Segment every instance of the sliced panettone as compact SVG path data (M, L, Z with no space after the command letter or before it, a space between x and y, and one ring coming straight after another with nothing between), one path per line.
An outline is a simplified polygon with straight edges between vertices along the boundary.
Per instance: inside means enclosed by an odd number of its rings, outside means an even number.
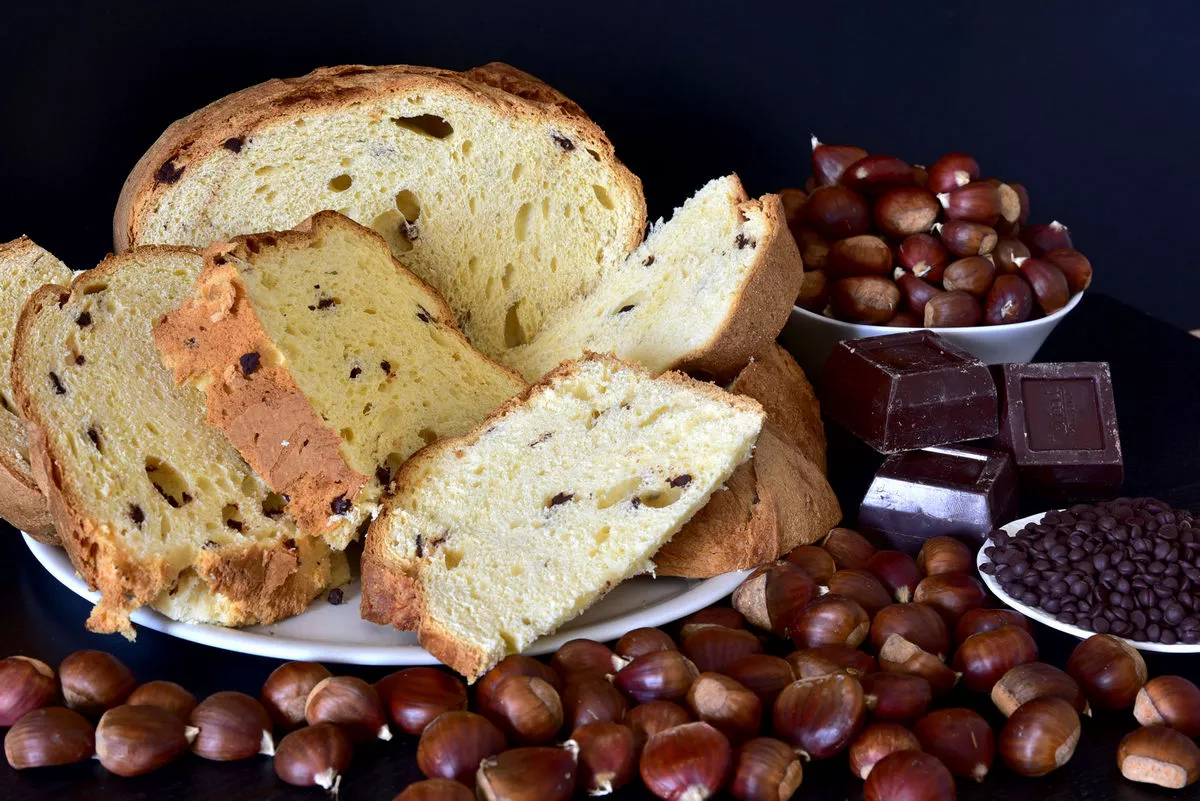
M672 372L653 380L643 368L608 356L592 355L560 366L463 437L443 440L421 451L402 467L384 513L372 524L363 557L363 617L418 631L422 645L448 665L474 680L506 654L516 653L582 612L621 581L653 569L652 556L749 456L763 421L762 408L754 401Z
M826 439L817 396L804 371L788 351L773 342L745 366L728 386L730 392L747 395L759 401L767 413L768 423L780 437L792 443L824 473L826 469Z
M444 295L475 346L493 357L533 336L546 316L594 285L603 265L617 262L637 246L645 227L645 206L639 181L617 160L604 133L567 98L531 76L504 65L494 64L464 72L405 66L346 66L321 69L301 78L269 81L222 98L168 127L126 180L114 220L115 247L152 243L203 246L249 232L289 229L320 210L335 209L382 234L405 265Z
M34 291L46 284L68 284L73 272L56 258L25 236L0 245L0 516L16 527L42 542L57 544L58 538L44 498L37 485L29 464L27 440L23 424L17 412L10 376L15 327L23 304Z
M102 594L87 623L93 631L133 633L128 614L139 606L153 604L178 618L230 625L270 622L302 611L317 593L348 578L344 555L332 552L323 541L302 536L275 497L219 431L205 424L204 395L195 387L176 387L171 371L162 364L150 334L155 321L186 298L203 264L200 253L184 248L152 247L129 250L76 277L69 287L45 286L34 293L23 309L16 330L12 375L16 400L28 432L31 465L70 558L79 574Z
M179 381L196 381L206 390L209 421L218 426L272 489L289 499L287 508L306 533L323 535L339 549L375 514L397 467L414 452L438 438L462 434L526 385L517 373L476 352L455 325L452 312L434 290L399 264L381 236L335 212L320 212L296 230L244 236L209 248L192 296L155 328L154 338Z
M671 221L655 223L643 244L624 261L608 269L591 292L550 318L529 344L509 350L502 358L532 381L565 359L576 358L585 351L606 352L643 364L654 373L676 368L721 379L732 378L754 354L767 350L784 325L800 286L803 270L798 250L784 220L781 202L776 194L750 200L736 174L709 182L673 214Z

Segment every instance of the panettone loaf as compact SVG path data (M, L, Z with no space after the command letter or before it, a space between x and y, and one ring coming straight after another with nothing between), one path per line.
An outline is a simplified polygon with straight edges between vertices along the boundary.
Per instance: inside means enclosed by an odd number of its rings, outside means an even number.
M381 233L407 267L434 286L446 298L474 345L492 357L531 338L548 314L593 286L604 264L618 262L640 242L646 221L640 182L616 159L605 134L565 97L526 73L496 64L463 72L404 66L347 66L322 69L297 79L268 81L219 100L170 126L139 162L125 183L114 221L115 247L151 243L203 246L238 235L293 227L319 210L336 210Z
M772 343L745 366L728 386L730 392L747 395L759 401L767 413L768 423L780 437L792 443L824 473L826 469L826 439L817 395L803 370L788 351L776 343Z
M192 296L155 328L155 340L179 381L193 380L205 388L210 422L218 426L272 489L289 499L287 507L305 533L324 536L336 547L344 547L362 524L378 512L379 501L402 461L438 437L462 434L526 385L518 374L475 351L456 327L451 309L428 285L401 267L380 235L335 212L320 212L296 230L244 236L209 248Z
M301 612L319 591L349 578L344 558L320 540L303 537L272 494L219 431L205 424L204 394L194 387L176 387L170 370L161 363L150 333L153 323L187 296L203 263L200 253L184 248L152 247L129 250L76 277L69 287L44 286L33 294L23 309L16 329L12 375L15 397L28 433L31 465L70 558L79 574L102 594L87 623L93 631L133 634L129 613L150 602L176 617L232 625L271 621Z
M58 538L44 498L37 485L29 464L27 442L24 426L18 414L11 384L12 345L17 321L23 304L34 291L46 284L68 284L73 273L60 261L25 236L0 245L0 517L42 542L57 544Z
M586 609L620 581L653 568L651 557L709 498L749 456L764 417L758 403L672 372L653 380L643 368L610 356L590 356L560 366L463 437L441 440L418 453L402 467L384 513L371 525L363 558L363 614L366 619L417 630L423 647L472 680L507 654L518 652Z

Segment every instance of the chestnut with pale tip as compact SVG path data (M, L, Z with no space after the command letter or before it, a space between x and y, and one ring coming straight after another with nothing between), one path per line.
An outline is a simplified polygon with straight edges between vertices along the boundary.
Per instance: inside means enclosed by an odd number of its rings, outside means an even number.
M955 188L937 195L937 199L944 210L946 220L962 220L993 227L1001 217L1002 197L997 187L987 182L972 182L966 185Z
M1135 702L1138 692L1146 683L1148 676L1146 664L1140 653L1125 640L1106 634L1096 634L1078 644L1066 663L1066 673L1078 683L1091 705L1103 709L1127 709Z
M954 779L948 770L936 757L920 751L906 750L890 754L875 764L863 788L863 801L954 801L956 794Z
M474 793L461 783L448 779L436 778L413 782L391 801L477 801Z
M429 778L442 778L455 780L469 787L474 787L476 771L482 760L502 752L506 746L504 735L495 725L480 715L467 711L454 711L442 714L428 725L420 737L417 748L417 764L423 775Z
M871 647L877 652L881 650L889 636L898 634L928 652L944 659L950 649L950 634L944 620L936 610L922 602L892 604L879 611L872 620L869 636Z
M830 553L822 547L813 545L803 545L795 548L786 555L786 561L804 570L819 585L824 584L837 568Z
M916 587L924 576L923 572L913 557L904 552L892 550L877 551L866 564L866 570L875 576L891 594L893 599L899 603L908 603L911 599Z
M1031 318L1035 307L1035 300L1032 288L1020 275L1001 274L996 277L984 300L984 312L983 319L986 325L1003 325L1024 322Z
M755 627L781 635L785 633L795 615L818 595L818 585L806 571L785 560L761 566L734 589L731 600L734 607Z
M740 746L734 760L733 776L729 788L730 794L739 801L787 801L792 798L802 781L803 770L800 758L787 744L771 737L760 737L748 741Z
M1050 314L1064 307L1069 300L1071 293L1065 277L1059 268L1047 261L1037 258L1032 258L1024 260L1019 268L1019 275L1029 283L1038 305L1044 313Z
M926 540L922 545L916 558L917 565L926 576L948 573L966 573L974 569L974 556L970 549L961 541L949 536L938 536Z
M665 730L694 721L687 709L676 703L668 701L653 701L635 706L630 710L624 722L634 732L636 749L640 752L650 737Z
M130 705L142 705L155 706L165 709L179 717L182 721L186 722L198 703L194 695L175 682L159 680L141 685L129 696L126 703Z
M460 679L443 670L430 667L415 667L395 672L376 682L374 686L392 723L407 734L419 735L432 720L445 712L468 709L468 696L466 687ZM496 667L480 682L477 688L477 701L481 709L487 707L494 687L498 685ZM548 673L551 681L558 681L549 667L536 663L545 670L539 679Z
M1028 247L1017 238L1008 236L998 238L996 245L991 254L999 274L1015 274L1019 272L1020 265L1032 255Z
M970 636L960 644L953 657L952 667L962 675L963 684L973 692L990 693L995 684L1012 668L1022 664L1036 662L1038 658L1038 648L1033 638L1025 629L1015 626L1006 626L999 629L977 633Z
M732 749L727 738L707 723L693 722L667 729L649 738L642 751L638 770L647 789L663 801L705 801L720 792L729 779L732 768Z
M845 569L837 571L829 580L822 592L851 599L859 604L871 617L894 601L892 594L876 576L865 569Z
M887 276L891 271L894 259L891 248L885 240L875 235L865 234L838 240L831 245L824 270L828 277L836 279L857 276Z
M896 723L877 722L869 725L861 732L851 745L848 752L850 769L859 779L866 780L875 764L890 754L907 750L921 751L921 746L915 734L903 726Z
M1069 249L1073 248L1069 230L1064 224L1056 220L1046 225L1032 225L1021 228L1019 235L1020 240L1027 246L1034 257L1040 257L1048 251L1056 249Z
M788 634L798 648L810 648L828 645L844 645L855 648L866 639L870 625L870 618L861 605L854 600L833 594L827 594L811 602L796 619Z
M578 748L577 783L592 796L608 795L630 782L636 774L638 744L633 730L627 726L614 723L593 723L574 729L569 740Z
M877 721L908 723L924 715L932 703L933 694L929 682L920 676L898 673L879 672L862 677L860 681L865 695L866 706L871 717Z
M943 278L943 286L946 291L962 290L978 299L982 299L986 296L995 279L995 266L988 258L980 256L970 256L954 261L946 267Z
M949 692L958 682L961 676L938 657L926 651L899 634L891 634L885 641L878 654L878 660L881 668L888 672L918 676L927 680L935 696Z
M879 196L896 187L915 186L916 182L913 167L901 159L891 156L879 154L869 154L848 166L842 176L841 184L871 196Z
M1042 776L1061 767L1069 761L1075 752L1081 730L1079 717L1072 705L1062 699L1053 697L1041 697L1025 703L1011 714L999 737L998 748L1001 758L1010 769L1022 776L1033 777Z
M940 239L949 252L961 258L972 256L983 256L991 253L997 244L998 236L994 229L986 225L965 220L950 220L944 223L938 223L933 226L933 231Z
M31 710L14 723L4 737L4 747L6 759L9 765L16 770L74 764L91 758L95 752L95 729L91 722L75 711L62 707L51 706Z
M960 618L954 629L954 638L956 642L961 643L971 636L975 634L996 630L1008 626L1014 626L1022 629L1031 635L1034 633L1032 625L1028 618L1016 611L1007 609L990 609L982 608L969 611Z
M222 691L205 698L189 715L188 724L199 731L192 744L192 751L202 758L217 761L233 761L249 758L259 754L270 755L275 752L269 716L258 701L246 694L233 691Z
M629 705L625 695L607 679L586 678L568 685L561 695L565 728L572 729L592 722L622 722L628 711Z
M344 731L333 723L319 723L290 732L279 742L273 761L274 772L282 780L292 785L302 787L320 787L336 798L342 775L349 765L353 755L353 745Z
M187 726L174 714L160 707L121 705L106 711L100 719L95 732L96 757L109 772L125 777L142 775L162 768L183 754L199 732L195 727Z
M1176 730L1163 726L1151 726L1138 729L1125 736L1118 747L1117 756L1118 767L1124 777L1132 781L1156 785L1170 789L1181 789L1195 783L1200 776L1200 750L1193 740Z
M59 668L59 676L63 697L68 708L73 709L88 717L97 717L107 710L123 703L138 685L130 669L115 656L106 652L93 650L82 650L73 653L63 660Z
M949 626L955 626L960 618L968 611L982 607L986 601L986 593L981 582L970 575L962 573L948 573L928 576L919 583L913 596L915 601L934 607L944 618Z
M796 674L795 678L805 678L835 672L845 672L857 678L878 671L878 663L872 655L856 647L842 644L827 644L796 650L784 657Z
M919 719L914 726L914 730L923 750L937 757L953 775L982 782L991 769L995 754L995 740L993 731L985 719L974 711L963 708L948 708L933 711Z
M343 726L354 742L366 742L374 739L391 740L392 736L379 694L372 686L360 678L348 676L334 676L321 681L311 690L305 705L305 717L309 725L324 722L333 723Z
M744 617L733 608L720 606L711 606L687 616L680 621L677 636L677 640L681 642L693 634L707 627L716 626L735 629L744 629L746 625Z
M321 681L333 675L325 667L315 662L293 661L279 666L267 678L260 691L259 698L260 702L274 723L282 728L291 728L299 726L305 722L304 707L311 690Z
M734 743L741 742L758 735L762 722L762 701L756 694L735 680L719 673L701 673L693 683L686 696L687 706L696 719L710 724Z
M854 276L840 279L833 286L830 297L830 307L836 317L845 321L872 324L882 324L892 318L898 309L900 301L900 292L894 282L888 278L879 276Z
M564 718L563 708L559 694L549 683L538 677L517 675L504 678L489 695L487 706L480 706L480 712L504 732L509 742L518 745L539 745L552 742L563 724Z
M904 271L900 268L896 268L894 278L904 303L914 315L923 316L926 303L934 296L941 294L942 290L911 274Z
M834 527L826 536L822 542L822 546L832 558L838 570L847 569L860 569L865 568L867 562L877 549L864 537L852 529L841 527Z
M1091 716L1090 706L1079 684L1063 671L1055 666L1038 662L1029 662L1012 668L992 687L991 699L1000 712L1007 717L1024 704L1035 699L1045 697L1057 697L1071 704L1077 713Z
M879 229L888 236L900 238L919 233L927 233L940 214L939 202L932 191L916 186L893 188L883 193L876 201L874 207L874 220Z
M559 747L526 747L509 750L482 760L476 773L477 797L482 801L569 801L575 788L578 747L574 742L568 741Z
M605 678L610 675L618 673L632 661L616 655L607 645L590 640L581 638L569 641L561 646L555 653L551 661L551 667L560 678L564 686L583 678Z
M927 185L930 190L937 193L949 192L979 179L981 174L980 166L976 160L967 154L958 152L953 152L944 155L928 167L928 176Z
M1193 738L1200 737L1200 688L1190 681L1180 676L1167 675L1151 679L1138 691L1134 704L1134 718L1143 726L1165 725Z
M507 656L484 675L475 686L476 703L481 707L486 705L493 690L503 679L511 675L525 675L537 677L548 683L561 694L564 688L561 678L550 666L530 656L517 654ZM463 705L458 709L466 709L466 687L455 677L451 676L462 689ZM387 693L380 689L381 698L388 704ZM401 671L392 676L399 676L407 672ZM400 724L393 714L393 723ZM455 689L454 694L456 697L459 691ZM442 711L453 711L447 708ZM381 681L375 686L380 687Z
M656 700L682 700L700 672L696 664L682 653L675 651L664 651L647 654L636 659L615 677L613 683L615 687L638 703ZM686 650L690 642L711 632L723 635L734 635L734 630L718 628L699 632L684 642L682 647ZM750 632L741 632L744 634L757 641ZM746 652L738 652L738 657ZM761 643L758 648L761 652Z
M639 656L657 651L678 650L678 646L672 638L660 629L647 627L643 627L629 631L619 639L614 648L614 652L620 657L631 660Z
M919 233L907 237L898 245L896 255L899 265L916 277L935 285L941 282L945 267L950 261L950 253L937 237L927 233Z
M930 328L970 327L978 325L982 317L982 310L978 301L968 293L960 290L943 292L930 298L924 305L924 326Z
M839 182L847 167L868 155L866 151L859 147L843 145L827 145L820 142L814 134L811 138L812 154L812 173L819 185L833 185Z
M0 660L0 727L12 726L27 713L53 703L58 694L58 683L53 669L42 661L24 656L13 656Z
M849 675L840 673L809 679L797 680L780 694L773 709L773 729L777 736L789 743L807 758L824 759L833 756L848 747L864 725L866 713L865 695L859 682Z
M698 631L682 639L680 647L682 655L692 662L699 672L714 671L720 672L732 662L746 655L763 651L762 641L752 632L718 627L710 627ZM674 657L656 657L653 661L657 664L668 666L678 664L679 660Z

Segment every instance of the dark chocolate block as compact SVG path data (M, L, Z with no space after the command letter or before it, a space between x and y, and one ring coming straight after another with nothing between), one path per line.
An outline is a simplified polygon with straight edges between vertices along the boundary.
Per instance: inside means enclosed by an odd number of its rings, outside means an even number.
M959 536L981 545L988 532L1015 519L1017 508L1017 475L1012 458L1007 452L964 446L928 448L890 456L877 473L860 507L858 522L860 530L878 535L892 548L916 553L927 538L943 535Z
M892 453L994 436L997 431L997 392L984 363L930 331L924 330L840 342L831 353L823 372L822 407L827 415L882 453Z
M1000 400L1000 430L996 442L1014 456L1023 493L1046 501L1065 502L1109 497L1117 493L1123 481L1123 459L1109 365L1100 361L1065 363L1019 364L996 365L992 369Z

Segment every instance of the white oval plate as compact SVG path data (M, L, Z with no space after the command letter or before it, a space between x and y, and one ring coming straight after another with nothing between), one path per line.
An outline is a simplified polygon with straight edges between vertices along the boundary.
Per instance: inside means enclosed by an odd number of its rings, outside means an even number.
M1086 639L1093 636L1095 632L1058 621L1053 615L1027 605L1013 598L1005 593L996 579L980 569L979 574L989 589L1006 604L1030 618L1058 630L1082 639ZM1139 650L1172 653L1200 653L1200 644L1182 644L1166 645L1161 643L1137 641L1122 637ZM1045 513L1040 513L1009 523L1001 528L1011 535L1023 528L1026 524L1040 521ZM984 552L991 543L988 539L977 555L977 568L989 562Z
M437 664L437 660L417 644L416 634L366 622L359 617L360 584L357 580L343 588L343 603L333 606L320 596L303 614L273 624L235 629L175 621L145 607L134 612L130 618L137 625L189 641L248 654L284 659L367 665L412 665ZM633 628L659 626L687 615L727 596L751 571L734 571L707 580L637 577L618 585L606 597L555 633L537 641L525 652L534 655L551 653L570 639L587 638L602 642L614 640ZM55 578L78 595L94 603L100 597L78 576L63 549L42 544L23 534L30 551Z

